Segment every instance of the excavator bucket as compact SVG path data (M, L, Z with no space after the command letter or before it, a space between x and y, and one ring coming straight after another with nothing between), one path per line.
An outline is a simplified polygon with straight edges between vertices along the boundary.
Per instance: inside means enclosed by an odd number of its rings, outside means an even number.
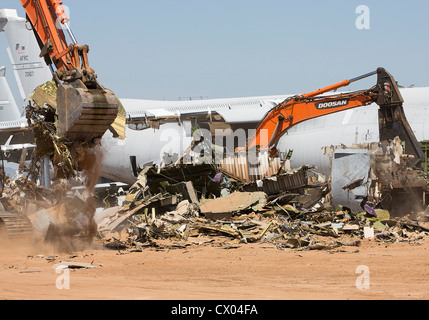
M380 140L392 140L397 136L400 138L404 145L406 154L412 155L412 158L408 159L406 162L409 167L418 167L424 160L424 154L416 137L406 117L403 106L404 101L397 84L392 75L390 75L384 68L377 68L378 78L375 90L379 92L376 103L380 106L378 114Z
M60 137L64 137L71 142L92 142L101 138L115 120L118 113L119 101L112 91L104 88L88 89L79 79L71 83L63 83L59 84L57 94L57 112L58 116L57 129L57 133Z

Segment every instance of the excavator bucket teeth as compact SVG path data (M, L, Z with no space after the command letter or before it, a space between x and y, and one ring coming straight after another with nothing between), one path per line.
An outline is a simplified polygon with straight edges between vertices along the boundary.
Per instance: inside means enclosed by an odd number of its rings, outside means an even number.
M57 93L57 111L58 115L57 132L60 137L63 137L72 142L90 142L103 136L117 117L119 105L119 101L112 91L103 88L95 89L89 89L83 86L77 86L70 84L60 84Z

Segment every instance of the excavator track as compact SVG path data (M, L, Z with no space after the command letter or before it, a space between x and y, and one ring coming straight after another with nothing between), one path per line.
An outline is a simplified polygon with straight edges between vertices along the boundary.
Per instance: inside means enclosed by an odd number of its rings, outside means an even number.
M19 214L15 214L7 212L0 212L0 237L5 238L12 241L31 240L33 236L33 230L32 225L29 219L25 215Z

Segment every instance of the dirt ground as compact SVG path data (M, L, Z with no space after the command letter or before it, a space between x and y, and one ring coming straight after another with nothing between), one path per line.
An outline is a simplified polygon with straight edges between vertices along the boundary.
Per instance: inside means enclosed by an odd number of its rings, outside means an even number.
M386 244L364 239L359 247L342 246L333 250L314 250L310 251L280 250L270 244L245 244L227 249L206 245L202 246L194 245L180 249L158 250L154 248L146 248L139 252L118 251L97 247L74 253L57 253L51 248L34 245L7 246L3 243L0 253L0 300L135 300L139 299L150 300L293 300L334 299L425 300L429 298L429 240L417 246L406 243ZM54 266L61 261L89 263L95 268L62 270L57 270ZM366 274L360 272L359 266L366 266ZM357 286L364 283L367 287ZM363 274L366 282L362 282Z

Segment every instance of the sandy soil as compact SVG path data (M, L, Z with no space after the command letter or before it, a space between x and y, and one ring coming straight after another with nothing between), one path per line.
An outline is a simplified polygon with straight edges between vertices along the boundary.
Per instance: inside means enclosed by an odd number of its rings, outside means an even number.
M304 251L280 250L269 244L244 244L236 248L224 249L207 245L203 246L194 245L183 249L157 250L149 247L139 252L126 252L96 248L72 253L58 253L49 248L22 246L8 247L3 243L0 253L0 299L25 300L101 299L190 300L260 300L313 299L391 299L400 300L429 299L429 241L417 246L406 243L384 244L365 239L359 247L341 247L328 251ZM67 261L91 263L95 268L69 270L69 289L57 289L57 283L64 286L65 272L52 267L61 261ZM358 289L355 282L361 274L356 272L359 265L367 266L369 271L369 289Z

